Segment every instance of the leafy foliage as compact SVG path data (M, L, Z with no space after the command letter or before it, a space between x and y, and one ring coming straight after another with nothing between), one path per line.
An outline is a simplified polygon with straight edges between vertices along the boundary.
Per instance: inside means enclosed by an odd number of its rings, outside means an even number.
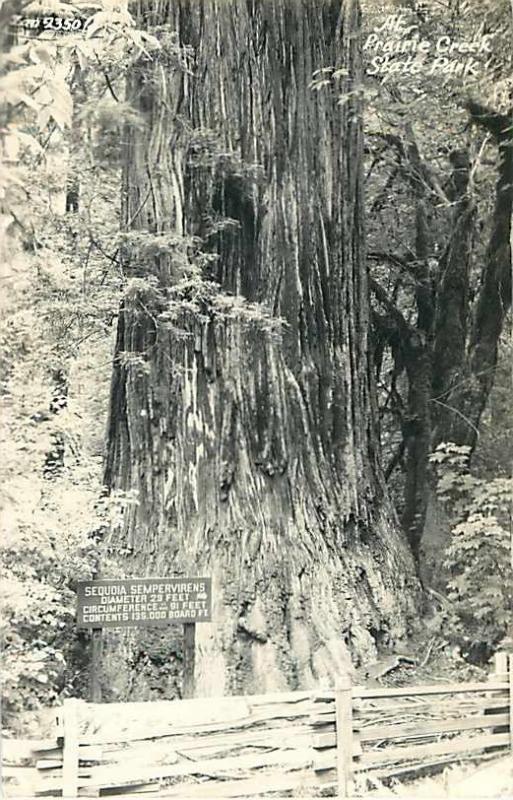
M103 440L111 361L112 324L117 315L121 275L112 241L119 227L119 171L116 166L101 164L97 158L105 117L85 119L74 113L73 95L83 91L98 99L108 90L103 83L101 55L105 42L99 34L91 44L71 34L49 43L36 38L12 47L2 58L2 114L6 123L1 135L4 163L1 227L8 234L2 246L3 280L2 323L0 330L0 362L2 369L3 458L0 470L2 489L1 581L2 587L3 692L6 721L13 712L52 703L61 693L81 691L84 679L84 636L76 632L74 581L92 576L98 568L99 542L108 528L117 523L116 499L101 499ZM79 86L75 81L77 59L83 61L86 50L97 66ZM67 209L67 194L71 183L79 187L79 203ZM86 146L91 139L97 143L96 153ZM105 558L102 562L104 570L115 569Z
M447 592L451 613L447 620L450 635L457 639L470 660L485 660L508 633L513 613L513 575L510 532L513 483L512 478L500 477L490 479L480 478L468 470L468 448L442 442L431 458L439 476L437 489L440 499L450 511L453 524L450 542L445 551L443 564L449 573Z
M21 40L0 57L2 175L0 179L0 233L6 233L4 285L7 289L0 335L3 435L7 445L0 465L4 510L1 542L2 622L5 709L7 714L53 702L60 695L84 689L86 637L75 632L73 582L93 575L101 564L103 574L116 575L116 556L101 544L122 523L125 510L138 499L118 493L108 498L102 495L102 457L114 327L121 301L143 316L150 315L158 330L187 335L184 316L221 325L234 320L255 334L281 335L283 323L261 305L221 291L213 278L218 238L238 235L241 223L224 212L222 200L206 207L201 236L121 231L120 187L126 129L143 126L140 115L123 99L126 74L139 61L152 60L164 69L192 74L194 54L167 25L150 34L136 29L131 15L115 0L66 4L53 1L26 5L25 12L81 13L89 18L85 33ZM437 80L439 107L433 108L432 87L408 77L385 82L365 81L370 273L409 324L415 325L419 262L414 256L415 211L403 149L405 124L410 118L429 173L426 191L432 213L433 249L428 280L432 287L441 254L451 241L450 216L452 203L445 178L451 166L449 149L468 147L473 159L472 188L477 208L477 230L471 258L470 299L478 292L489 223L496 154L487 135L468 129L459 80ZM507 344L500 377L483 425L488 447L480 450L470 471L467 448L441 444L430 460L437 473L439 497L451 514L452 538L445 552L448 601L437 623L475 660L490 653L506 635L513 608L513 579L509 550L509 500L512 485L506 476L512 430L505 425L510 404ZM460 14L437 13L424 23L423 34L430 38L455 25L462 36L475 28L477 17L495 33L496 69L480 88L486 99L503 111L510 101L510 42L501 25L507 0L488 0L477 7L467 2ZM213 130L199 127L189 132L187 169L200 182L202 172L241 191L236 197L251 207L251 190L261 178L261 166L247 163L223 145ZM384 451L391 464L402 441L408 388L399 351L388 348L377 369ZM347 76L343 70L328 67L312 76L311 91L342 91ZM150 369L144 353L121 352L119 363L139 375ZM171 265L172 282L163 288L157 277L160 260ZM391 484L399 496L403 477L394 472ZM501 449L502 472L497 469L496 450ZM69 187L78 195L68 208ZM390 310L375 298L375 311ZM341 106L354 93L340 94Z

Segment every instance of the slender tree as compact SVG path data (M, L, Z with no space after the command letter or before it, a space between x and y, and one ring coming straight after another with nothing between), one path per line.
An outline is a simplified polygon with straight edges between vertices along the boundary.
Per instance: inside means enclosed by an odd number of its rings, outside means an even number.
M490 235L481 272L481 280L469 331L467 352L461 352L461 348L454 349L454 327L448 319L447 308L442 306L440 318L445 315L445 322L439 325L437 344L441 356L443 351L453 351L453 361L457 368L454 375L449 368L441 369L434 385L435 397L441 395L446 403L439 411L434 437L434 445L445 440L468 446L472 452L476 446L479 424L494 383L499 342L511 304L511 242L513 199L513 109L507 114L502 114L471 99L467 105L471 120L491 134L498 147L498 170ZM459 286L453 283L454 299L446 291L445 298L452 301L453 305L465 303L468 292L464 270L460 269ZM451 273L448 268L445 280L451 280Z
M198 626L197 684L199 693L252 691L313 684L375 655L375 644L392 644L405 634L416 591L413 561L391 510L380 468L368 334L369 312L365 259L361 161L359 9L356 0L202 0L145 0L138 5L138 24L160 39L161 49L138 63L129 80L128 99L141 118L127 130L124 188L124 264L130 280L119 318L112 387L106 482L110 488L134 492L137 499L108 543L123 553L127 575L211 574L214 580L214 623ZM151 642L137 645L152 660ZM148 691L142 678L137 692Z

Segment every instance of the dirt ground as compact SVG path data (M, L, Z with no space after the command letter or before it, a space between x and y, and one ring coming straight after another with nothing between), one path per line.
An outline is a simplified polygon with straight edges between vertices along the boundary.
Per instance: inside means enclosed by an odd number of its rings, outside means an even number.
M397 783L389 787L379 786L373 791L368 792L362 797L369 798L385 798L400 797L404 800L422 798L429 800L443 800L457 798L468 800L479 800L487 798L513 798L513 756L507 755L480 765L472 764L448 767L439 775L429 778L423 778L408 782Z

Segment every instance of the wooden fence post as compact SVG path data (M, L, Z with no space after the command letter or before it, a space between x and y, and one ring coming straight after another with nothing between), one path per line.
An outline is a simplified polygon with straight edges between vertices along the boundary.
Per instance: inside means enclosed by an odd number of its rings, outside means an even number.
M195 697L195 646L196 623L184 623L183 627L184 631L184 653L183 670L182 699Z
M488 682L508 683L508 654L504 652L498 652L494 654L493 662L494 664L493 671L488 674ZM484 709L484 715L493 715L499 712L505 714L510 713L509 705L511 701L505 699L503 708L498 709L494 706ZM505 725L491 728L492 733L504 734L508 732L508 727ZM485 753L494 752L494 747L486 747ZM486 693L486 697L490 698L491 700L496 699L492 694ZM511 727L509 730L511 739Z
M95 703L101 703L102 699L102 667L103 645L103 628L92 628L91 645L90 674L90 702Z
M78 777L79 755L79 718L78 709L79 701L75 699L66 699L63 704L63 733L64 737L63 746L62 791L62 797L74 800L78 795Z
M336 756L338 791L338 798L345 798L351 796L353 791L353 768L352 764L353 754L353 730L352 707L352 687L349 675L344 675L337 683L335 691L336 717Z
M494 656L494 674L492 679L496 681L504 681L507 679L508 669L508 654L504 652L497 652Z

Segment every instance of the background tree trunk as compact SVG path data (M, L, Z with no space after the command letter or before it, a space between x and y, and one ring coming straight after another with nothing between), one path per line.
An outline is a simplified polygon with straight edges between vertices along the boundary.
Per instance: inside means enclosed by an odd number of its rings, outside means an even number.
M138 21L162 36L163 51L138 65L130 79L129 98L145 123L129 130L125 175L126 263L133 280L120 315L113 380L106 482L110 488L135 491L139 503L130 506L123 527L109 538L128 575L212 574L214 590L214 623L198 625L197 690L199 694L260 691L315 684L375 656L375 644L391 645L406 634L417 587L411 555L390 508L379 463L368 337L369 313L365 265L361 163L359 16L356 2L296 0L176 2L170 6L153 0L140 5ZM126 672L116 667L119 692L145 698L154 690L169 696L179 690L179 681L168 664L180 656L178 638L149 632L129 635L125 642ZM315 71L329 67L326 85L317 91L310 86ZM280 335L269 322L269 316L285 321ZM254 305L241 308L240 297L266 311L259 316ZM132 668L131 690L121 689Z
M435 444L441 441L452 441L469 447L472 454L476 446L480 421L494 383L499 342L511 304L511 242L513 199L513 137L512 133L513 113L503 115L474 101L468 101L467 106L472 121L491 133L498 146L498 173L491 229L471 326L466 360L462 370L465 379L458 382L447 391L444 398L448 413L441 417L436 431Z
M455 395L466 380L466 358L468 331L470 263L475 224L476 208L469 189L470 171L470 161L467 150L456 150L451 153L453 168L449 197L453 204L451 234L440 264L440 280L437 301L433 354L433 364L437 366L433 371L432 385L433 413L434 420L432 442L432 450L442 441L454 441L461 443L461 426L467 430L471 425L447 401L450 395Z

